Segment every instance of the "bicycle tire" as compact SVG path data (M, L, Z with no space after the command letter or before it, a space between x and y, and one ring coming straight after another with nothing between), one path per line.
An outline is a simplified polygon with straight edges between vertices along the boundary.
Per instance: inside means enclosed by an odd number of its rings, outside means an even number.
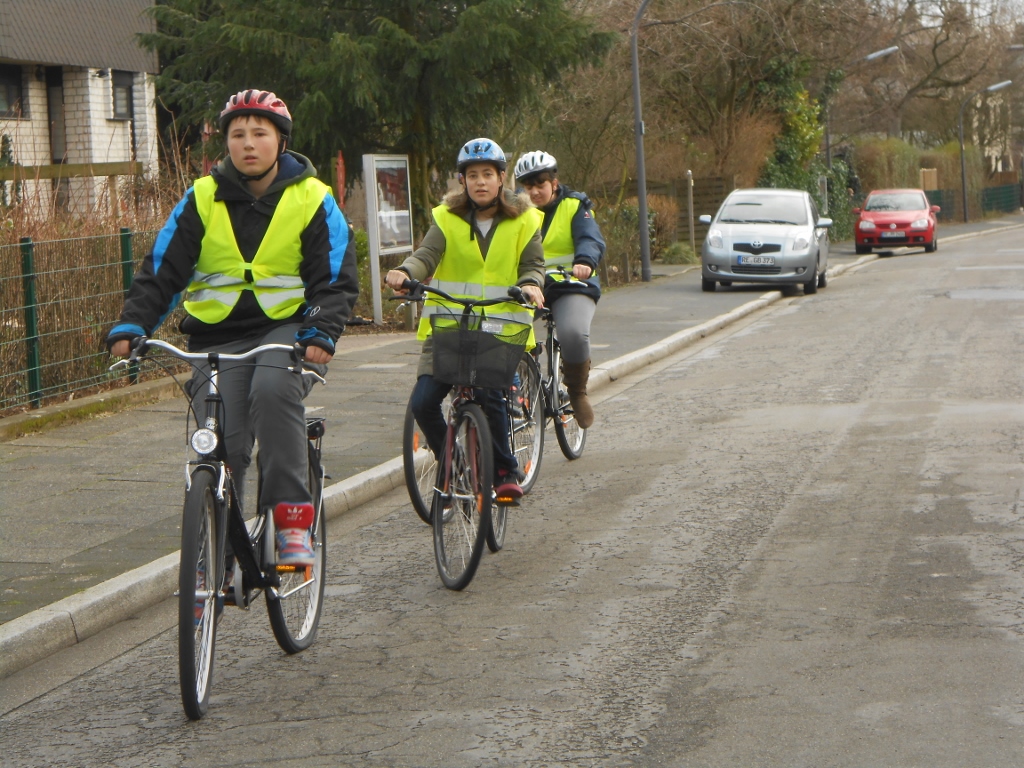
M486 533L485 540L489 551L493 553L500 551L503 547L508 526L509 510L509 506L497 503L492 501L490 520Z
M586 430L580 427L572 411L568 394L562 383L560 350L554 341L551 352L551 387L552 401L549 405L552 415L556 438L562 453L569 460L579 459L582 454L586 441Z
M217 623L223 605L219 593L219 585L222 578L218 548L216 479L210 468L198 468L193 472L184 503L181 538L182 542L179 573L178 632L179 677L183 709L190 720L200 720L207 712L211 687Z
M406 410L403 432L403 470L406 485L413 508L423 522L430 526L432 520L431 511L434 486L437 474L437 461L427 444L425 436L419 427L412 412L411 398ZM447 412L448 408L443 405L443 411Z
M432 507L435 559L439 576L446 587L453 590L463 590L471 581L480 562L486 534L490 527L493 490L493 461L490 429L481 407L473 402L459 407L453 418L452 440L445 447L445 467L439 471L438 483L434 493Z
M280 647L289 654L297 653L309 647L315 639L322 612L326 567L326 527L323 500L323 471L318 450L310 440L307 444L308 452L307 484L315 510L312 541L315 552L315 563L301 570L278 572L281 584L276 589L276 595L268 590L266 594L267 609L273 633Z
M537 480L543 456L545 429L544 407L540 369L532 355L525 352L518 365L517 372L519 383L515 393L511 420L510 447L525 477L519 482L525 494L529 492Z

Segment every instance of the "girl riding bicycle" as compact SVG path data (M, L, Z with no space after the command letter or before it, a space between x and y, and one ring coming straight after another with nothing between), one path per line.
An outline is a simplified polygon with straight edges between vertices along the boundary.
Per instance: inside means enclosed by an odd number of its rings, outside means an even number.
M606 250L605 242L592 213L590 200L587 195L560 184L557 177L557 162L553 156L543 151L533 151L523 155L516 164L514 172L517 181L525 190L533 203L543 212L542 237L546 268L565 268L576 280L570 280L561 274L549 274L544 285L544 296L553 316L561 349L564 380L576 420L581 428L586 429L593 423L594 413L587 396L587 386L591 364L590 343L590 326L602 291L595 271Z
M286 104L271 92L252 89L232 95L219 115L219 128L226 138L228 156L208 176L197 180L175 208L134 279L120 319L106 337L112 356L125 357L134 338L152 335L185 292L185 317L179 329L188 336L191 352L243 353L266 343L300 344L307 363L325 366L331 359L358 294L354 238L328 187L318 180L310 160L286 148L294 124ZM291 362L286 352L271 352L260 359L260 366L223 364L220 375L227 457L238 490L243 488L255 438L259 441L263 483L260 503L273 510L279 564L313 565L315 554L309 537L314 511L307 485L307 433L302 402L311 385L287 369ZM192 384L206 380L205 372L199 370Z
M501 148L492 140L480 137L465 144L458 153L457 168L462 189L449 195L432 211L433 223L418 249L397 268L386 273L385 283L398 293L408 278L424 281L432 275L437 286L455 297L485 299L504 295L510 285L519 285L528 300L543 307L543 249L540 238L541 215L525 198L505 189L507 161ZM440 405L452 386L434 379L432 372L430 315L445 308L446 302L431 297L426 300L417 336L424 343L411 402L414 415L436 457L442 453L446 426ZM509 450L508 423L504 400L498 390L485 390L485 408L492 433L498 495L522 497L517 461ZM489 308L489 314L533 323L531 313L512 301Z

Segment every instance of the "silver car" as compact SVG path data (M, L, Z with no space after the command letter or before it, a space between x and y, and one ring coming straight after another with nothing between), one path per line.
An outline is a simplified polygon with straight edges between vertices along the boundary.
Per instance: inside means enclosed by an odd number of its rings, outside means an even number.
M826 286L829 249L828 229L832 224L832 219L819 217L813 198L806 191L781 189L742 189L731 192L715 216L701 215L699 221L711 225L702 247L702 291L715 292L717 282L727 287L734 282L764 283L791 286L802 285L805 293L810 294Z

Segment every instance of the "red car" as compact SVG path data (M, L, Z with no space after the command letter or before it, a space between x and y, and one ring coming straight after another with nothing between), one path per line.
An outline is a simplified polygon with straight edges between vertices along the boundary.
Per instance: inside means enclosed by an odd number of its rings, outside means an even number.
M894 247L922 245L929 254L937 249L936 214L941 208L936 205L930 205L925 193L919 189L888 189L872 191L866 198L863 209L855 208L852 213L859 215L855 225L855 249L857 254L866 254L877 248L890 249Z

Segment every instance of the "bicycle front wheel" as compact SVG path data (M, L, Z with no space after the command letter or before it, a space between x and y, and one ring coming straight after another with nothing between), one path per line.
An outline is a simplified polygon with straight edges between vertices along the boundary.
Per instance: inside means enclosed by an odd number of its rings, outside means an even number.
M216 478L209 468L200 468L193 473L190 487L186 494L182 524L182 541L179 574L179 643L179 675L182 703L187 716L193 720L201 719L207 711L211 685L217 621L222 608L218 601L220 560L217 550L217 517Z
M550 406L552 412L556 438L563 455L570 460L578 459L582 454L586 440L586 430L580 427L571 408L568 393L562 381L560 352L556 342L552 350L551 390L553 397L553 401Z
M309 647L315 639L322 611L325 582L326 552L326 531L323 498L323 469L320 462L319 451L312 442L308 442L308 461L307 484L315 511L312 540L315 556L314 565L278 571L280 583L275 595L269 589L266 594L268 613L275 638L282 649L291 655Z
M517 372L518 385L512 393L511 412L511 428L510 436L512 452L525 475L520 484L525 494L535 485L543 456L545 423L540 370L532 355L525 352L518 365Z
M475 404L461 406L453 418L454 422L444 454L446 466L438 478L439 482L434 494L432 509L435 557L439 575L446 588L460 591L470 583L479 564L486 534L490 526L493 479L493 461L490 429L481 407Z

